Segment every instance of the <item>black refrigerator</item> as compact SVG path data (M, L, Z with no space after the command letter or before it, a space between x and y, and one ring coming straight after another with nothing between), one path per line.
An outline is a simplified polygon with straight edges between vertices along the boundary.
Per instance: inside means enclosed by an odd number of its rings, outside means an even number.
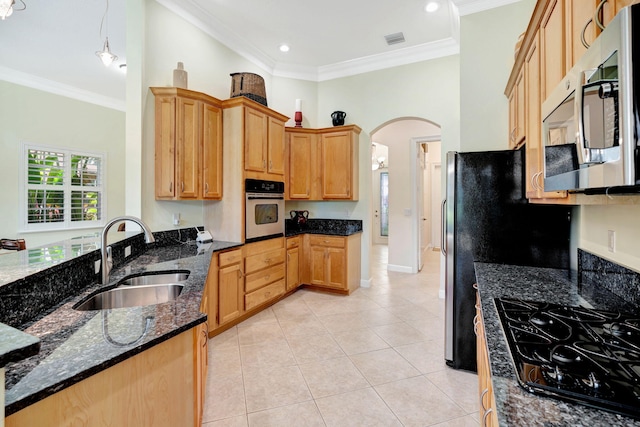
M476 341L473 324L475 313L475 280L474 262L484 262L566 269L568 275L570 270L570 220L571 208L567 206L531 204L526 200L525 185L525 163L524 150L508 150L470 153L447 152L446 189L446 198L443 202L443 241L442 250L446 260L445 287L445 359L447 364L456 369L476 371ZM526 300L526 287L522 295Z

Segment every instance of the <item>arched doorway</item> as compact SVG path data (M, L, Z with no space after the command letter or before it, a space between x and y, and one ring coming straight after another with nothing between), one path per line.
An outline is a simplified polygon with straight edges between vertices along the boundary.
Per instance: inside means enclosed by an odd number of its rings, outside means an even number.
M372 144L378 144L387 147L386 168L388 175L388 252L387 269L393 271L417 273L421 267L421 251L428 247L439 247L439 239L424 231L425 229L432 230L435 221L439 222L439 218L434 217L431 207L434 203L439 206L439 194L437 201L432 200L433 174L439 172L439 168L433 168L434 164L440 162L440 126L425 119L413 117L403 117L385 122L371 132ZM372 225L377 226L376 212L377 196L372 194L373 207L372 212ZM373 179L376 158L372 154L372 187L381 181ZM430 242L423 242L427 237Z

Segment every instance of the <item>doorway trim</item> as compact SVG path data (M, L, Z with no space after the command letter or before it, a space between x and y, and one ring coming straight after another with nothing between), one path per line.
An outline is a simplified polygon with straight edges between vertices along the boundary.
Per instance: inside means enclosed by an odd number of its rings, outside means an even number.
M420 195L418 195L418 182L417 159L420 144L441 141L441 134L419 137L414 137L410 140L411 151L410 156L412 160L410 167L411 168L410 177L412 184L412 238L411 246L414 251L411 268L411 273L418 273L421 266L421 238L420 227L422 219L419 214L423 205L424 189ZM421 175L420 180L424 179Z

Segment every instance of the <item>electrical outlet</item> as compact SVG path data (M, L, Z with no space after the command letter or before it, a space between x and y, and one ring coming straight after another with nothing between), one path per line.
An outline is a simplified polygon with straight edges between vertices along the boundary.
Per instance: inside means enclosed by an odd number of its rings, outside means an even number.
M95 273L96 274L98 274L100 271L101 266L101 262L100 260L96 260L94 265Z
M124 253L124 257L126 258L130 256L131 254L131 246L127 246L126 248L125 246Z
M608 230L608 250L611 252L615 252L616 242L616 232L613 230Z

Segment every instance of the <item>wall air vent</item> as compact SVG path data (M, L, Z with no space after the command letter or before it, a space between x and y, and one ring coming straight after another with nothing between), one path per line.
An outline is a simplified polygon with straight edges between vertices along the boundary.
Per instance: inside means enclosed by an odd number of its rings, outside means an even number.
M402 32L398 32L398 33L389 34L385 36L385 39L388 45L392 45L405 42L405 40L404 36Z

